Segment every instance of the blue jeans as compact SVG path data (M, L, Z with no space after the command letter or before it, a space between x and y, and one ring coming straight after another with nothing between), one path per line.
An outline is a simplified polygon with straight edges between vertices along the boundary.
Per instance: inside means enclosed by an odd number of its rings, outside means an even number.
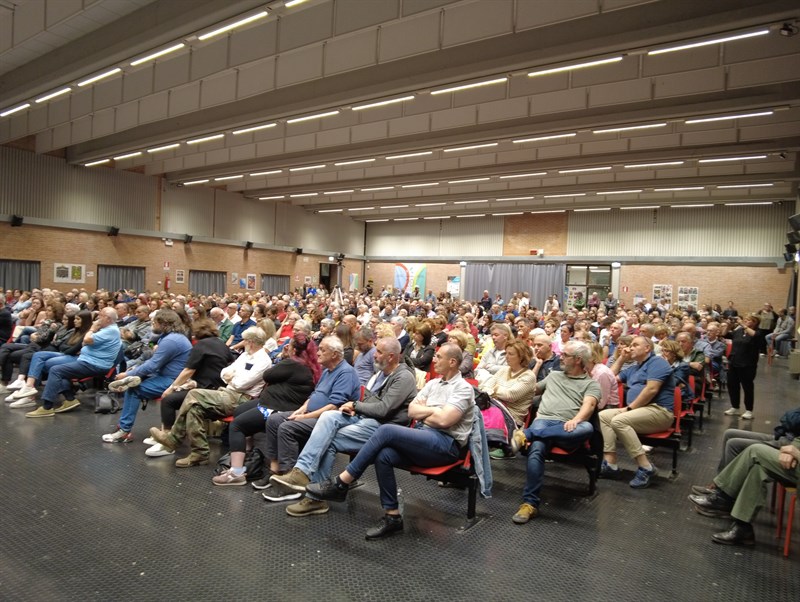
M44 373L48 373L56 365L71 363L77 361L77 356L73 356L65 355L59 352L49 351L39 351L34 354L28 372L27 377L35 379L37 383L41 382L41 378Z
M540 501L539 493L541 489L544 473L544 459L548 449L554 446L570 447L588 438L594 430L590 422L580 422L571 433L564 430L564 422L557 420L536 419L524 433L531 443L527 460L526 483L523 493L523 501L538 508Z
M55 366L50 372L42 396L43 408L50 409L54 407L59 395L63 393L66 399L70 400L74 399L74 394L72 388L71 380L96 376L103 376L108 372L109 368L100 368L85 362L76 361Z
M370 464L374 464L380 492L381 505L386 510L394 510L398 509L397 488L393 467L398 466L411 466L432 467L453 463L459 458L460 450L456 441L449 435L442 431L431 428L412 428L390 424L385 424L380 426L364 445L354 459L346 468L347 472L355 478L359 478Z
M159 376L155 375L144 378L139 386L130 388L125 391L122 410L119 421L119 428L124 431L129 433L131 431L142 400L151 400L160 397L165 390L171 385L174 379L164 376Z
M320 482L329 478L335 458L337 452L354 453L360 450L381 424L376 420L359 416L350 416L336 410L331 410L323 413L318 420L295 465L299 469L310 478L312 482Z

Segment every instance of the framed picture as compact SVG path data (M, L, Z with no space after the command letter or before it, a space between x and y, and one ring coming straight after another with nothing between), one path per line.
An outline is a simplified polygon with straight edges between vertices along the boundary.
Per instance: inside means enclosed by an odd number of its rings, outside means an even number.
M175 273L175 283L178 284L184 284L185 282L185 271L182 269L177 269Z
M256 274L247 274L247 281L246 279L247 284L246 286L247 290L256 290L256 278L257 278Z
M54 277L53 279L55 283L85 283L85 265L81 264L76 264L54 263Z

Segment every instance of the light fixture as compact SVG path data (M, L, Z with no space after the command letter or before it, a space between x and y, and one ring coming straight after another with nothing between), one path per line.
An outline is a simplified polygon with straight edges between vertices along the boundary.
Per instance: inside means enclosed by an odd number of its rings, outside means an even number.
M350 208L347 210L351 212L356 211L363 211L374 210L375 208L374 206L371 206L367 207L362 207Z
M699 118L684 120L684 124L692 124L713 122L747 118L763 116L769 116L774 114L774 111L768 109L768 111L720 116L715 117Z
M174 45L130 62L130 66L136 66L145 62L152 60L181 49L185 47L185 43L179 43Z
M457 152L476 149L494 147L495 147L500 143L494 142L492 143L485 143L466 146L453 148L443 149L443 152L447 153L452 152Z
M299 117L300 118L287 119L286 123L290 124L302 122L310 120L319 119L339 114L341 112L338 110L331 111Z
M534 177L547 175L547 171L543 172L528 173L520 174L515 174L511 175L499 176L500 179L514 179L519 178Z
M106 158L107 159L103 159L90 162L84 164L85 167L90 167L98 165L106 164L110 162L110 159Z
M433 202L429 203L419 203L414 206L421 207L441 206L447 204L444 202Z
M536 137L513 140L512 142L515 144L540 141L544 141L558 139L568 138L577 136L577 133L573 132L573 133L558 134L541 136Z
M529 77L534 77L549 74L570 71L618 62L622 60L623 56L618 56L605 59L591 61L569 65L530 72L526 75Z
M310 192L312 193L305 193L289 194L290 198L301 198L314 197L318 195L318 193L314 192Z
M624 168L628 169L641 168L657 167L670 166L675 166L682 165L686 162L681 160L679 161L672 161L648 163L624 165Z
M334 213L341 212L344 210L342 209L326 209L324 210L318 210L317 213Z
M227 181L244 178L244 174L238 174L240 175L235 175L219 177L215 177L213 181Z
M772 205L774 202L769 201L767 202L740 202L724 203L724 205L729 206L749 206L768 205Z
M415 157L432 155L434 151L422 151L424 152L419 152L387 156L384 158L387 160L392 160L408 158Z
M286 195L276 195L272 196L258 197L258 200L277 200L284 199Z
M347 161L334 163L335 166L345 166L358 164L362 164L376 161L376 158L369 158L367 159L363 159Z
M477 177L479 178L474 178L459 180L448 181L447 184L460 184L478 182L487 181L491 179L490 177Z
M672 192L683 191L704 190L706 186L690 186L688 187L680 187L658 188L653 189L656 192Z
M454 86L431 91L430 95L437 95L481 87L503 83L507 82L507 77L503 77L501 78L492 79L473 83Z
M345 189L347 190L327 191L323 192L324 195L332 195L347 194L352 193L355 191L352 189Z
M624 126L612 128L598 129L600 130L593 130L593 134L613 133L617 132L632 131L665 127L669 124L663 122L659 123L648 124L633 126Z
M382 101L365 104L351 107L353 111L358 111L366 109L379 107L389 105L405 102L416 98L412 95L402 97L383 101Z
M394 218L393 221L417 221L420 219L417 217L412 217L408 218Z
M526 200L530 200L536 198L533 196L522 196L518 197L514 197L496 198L495 200L499 202L512 201Z
M277 126L277 122L271 123L239 129L232 132L233 135L239 135L252 132L271 128Z
M0 117L4 117L19 112L28 108L31 106L30 103L24 103L13 108L0 112Z
M606 195L629 194L636 194L644 191L641 189L633 189L629 190L622 190L612 191L596 192L595 195Z
M77 83L78 87L83 87L101 80L114 75L121 72L121 68L114 68L99 74Z
M282 173L283 169L279 169L275 170L271 170L262 172L253 172L248 175L252 177L263 176L273 175L277 174Z
M269 14L267 10L262 10L262 11L231 23L219 28L198 36L198 40L203 41L211 38L231 30L237 28L265 17Z
M365 222L372 223L384 222L388 222L390 220L387 218L383 219L369 219L365 220Z
M165 146L156 147L151 149L147 149L148 154L149 153L155 153L164 151L176 148L180 146L180 144L178 143L172 143L174 144L163 145Z
M307 1L308 0L287 0L283 3L285 8L290 8L300 4Z
M567 211L565 210L546 210L544 211L532 211L529 213L534 214L549 214L560 213L564 213Z
M793 23L785 22L778 31L781 36L787 37L791 37L798 34L799 31L800 33L800 29Z
M561 194L545 195L544 198L558 198L579 197L586 196L586 194L584 193L569 193L567 194Z
M202 184L206 183L210 181L209 179L201 179L199 180L198 180L183 182L184 187L185 186L189 186Z
M487 214L473 214L469 215L459 215L455 216L458 218L470 218L479 217L483 217Z
M578 173L584 173L593 172L608 171L612 169L612 166L603 166L605 167L581 168L560 170L557 172L561 174Z
M392 209L407 208L410 206L407 204L401 204L401 205L381 206L380 205L379 209Z
M743 188L766 187L771 187L775 185L772 183L757 183L753 184L747 184L725 185L717 185L716 188L719 189L730 189Z
M657 205L653 205L655 206L628 206L620 207L621 210L650 210L657 209L661 206Z
M135 151L137 152L133 152L113 157L115 161L124 160L130 158L136 157L142 155L142 151Z
M496 216L508 216L519 215L523 215L524 212L505 212L501 213L494 213L491 215Z
M766 35L770 33L770 29L764 29L746 33L710 39L698 42L695 42L657 49L656 50L648 51L647 55L656 55L700 47L732 41Z
M424 220L433 220L448 219L452 216L433 216L429 217L423 217Z
M402 185L401 188L415 188L424 187L435 186L439 184L439 182L430 182L426 183L420 183L416 184Z
M395 186L383 186L379 187L365 188L358 189L362 192L372 192L376 191L393 190Z
M712 207L715 205L711 204L684 204L680 205L671 205L668 207L673 208L697 208Z
M35 102L38 104L68 93L73 89L70 87L66 87L55 91L36 99Z
M300 167L290 168L289 169L290 172L296 172L308 170L318 169L325 168L327 164L319 164L317 165L313 165Z
M473 200L457 201L453 201L453 204L477 204L484 203L488 202L488 199L481 199L479 200Z
M612 268L617 269L619 269L620 268L622 264L620 262L616 262L616 261L610 264Z
M703 164L708 163L715 163L724 162L741 161L750 160L763 159L767 158L767 154L761 155L744 156L734 157L729 157L706 159L701 159L697 162Z
M606 211L610 211L610 208L582 208L578 209L574 209L573 211L578 212L589 212Z
M216 134L194 139L188 140L187 139L186 144L191 145L199 144L205 142L219 139L224 138L224 134Z

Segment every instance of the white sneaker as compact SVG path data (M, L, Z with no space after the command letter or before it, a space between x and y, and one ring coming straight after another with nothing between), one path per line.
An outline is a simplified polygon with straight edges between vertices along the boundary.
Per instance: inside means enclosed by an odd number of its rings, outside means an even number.
M753 414L752 411L746 411L741 415L741 419L746 420L750 420L753 418Z
M36 405L34 398L30 397L25 397L25 398L14 401L8 406L11 408L20 408L35 407Z
M12 392L12 394L6 397L5 399L5 403L11 403L17 400L14 398L14 394Z
M29 387L25 386L17 390L10 396L15 400L22 399L27 397L31 397L35 396L38 392L35 387Z
M123 392L130 388L139 386L141 383L141 378L137 376L127 376L119 380L114 381L108 385L108 389L113 392Z
M17 390L23 388L25 385L25 380L16 380L8 385L6 388L9 390Z
M156 443L145 451L145 454L150 457L158 457L172 455L176 452L168 450L158 443Z
M156 445L158 442L154 439L152 437L148 437L143 440L143 444L150 446Z
M642 448L646 454L648 454L652 452L653 448L652 446L646 445L642 445Z
M724 415L730 416L734 416L739 415L739 410L736 408L731 407L733 408L730 408L724 412Z

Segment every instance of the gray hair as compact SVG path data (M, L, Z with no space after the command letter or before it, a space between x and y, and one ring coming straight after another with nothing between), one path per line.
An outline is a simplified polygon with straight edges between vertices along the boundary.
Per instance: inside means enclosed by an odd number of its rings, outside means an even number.
M267 336L265 332L260 327L254 326L246 329L242 334L242 339L245 341L249 341L257 344L258 346L263 347L267 340Z
M322 341L320 345L324 344L336 355L341 358L344 356L344 348L343 343L335 334L330 336L326 336Z
M324 318L320 323L321 326L325 326L327 328L332 331L334 329L335 325L336 324L334 320L329 318Z
M301 319L297 319L294 324L294 328L300 328L305 334L310 335L311 333L311 326L306 321Z
M574 340L567 343L564 348L567 351L580 359L583 367L585 367L592 359L592 351L589 345L582 341L576 341Z

